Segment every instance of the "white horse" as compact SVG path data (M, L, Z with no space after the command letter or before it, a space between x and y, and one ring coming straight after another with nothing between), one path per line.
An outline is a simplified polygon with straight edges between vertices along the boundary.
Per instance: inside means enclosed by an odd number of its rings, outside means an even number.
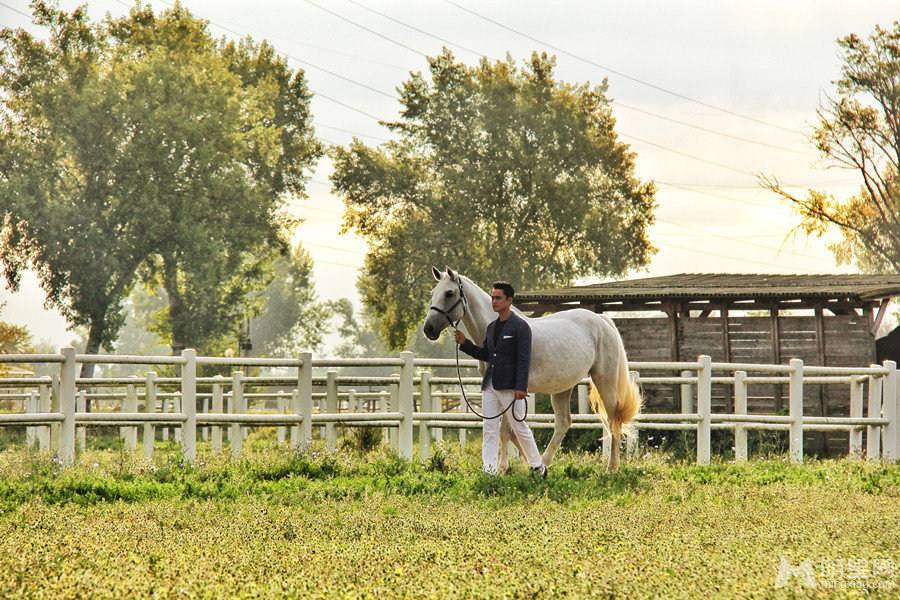
M528 318L514 307L514 311L529 323L532 333L532 356L527 391L550 394L555 417L554 433L542 457L543 463L549 466L571 424L570 402L573 389L589 374L593 384L590 395L591 406L612 435L609 471L618 469L620 444L623 435L630 435L634 429L631 423L640 410L642 401L639 391L630 379L627 358L621 337L611 318L583 309L573 309L539 318ZM488 324L496 318L490 295L467 278L447 268L445 274L432 267L437 284L432 291L431 306L423 328L426 337L434 341L451 322L462 321L467 336L477 345L483 346ZM504 473L508 467L507 443L511 438L519 446L508 424L509 412L503 416L501 431L501 452L499 468ZM481 363L482 374L486 366Z

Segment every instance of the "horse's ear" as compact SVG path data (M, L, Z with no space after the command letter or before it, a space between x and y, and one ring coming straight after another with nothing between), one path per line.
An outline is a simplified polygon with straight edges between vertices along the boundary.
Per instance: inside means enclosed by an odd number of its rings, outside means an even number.
M458 274L451 269L450 267L446 267L446 271L452 281L458 281Z
M433 276L435 280L440 281L442 276L441 272L435 267L433 265L431 268Z

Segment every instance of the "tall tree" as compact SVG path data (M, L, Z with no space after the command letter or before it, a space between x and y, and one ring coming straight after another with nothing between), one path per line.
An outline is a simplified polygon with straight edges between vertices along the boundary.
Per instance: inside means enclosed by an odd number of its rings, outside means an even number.
M836 83L837 96L826 100L818 111L818 123L813 139L822 156L837 166L857 173L862 181L859 190L849 198L835 198L832 194L810 189L805 197L787 192L775 177L760 177L763 185L794 204L802 219L801 226L808 234L822 236L835 227L842 233L842 239L830 247L841 263L855 262L862 270L870 272L887 271L900 272L900 130L900 21L895 21L891 28L876 27L868 42L854 33L837 41L844 54L841 76Z
M123 322L121 306L133 283L135 271L151 252L141 221L148 212L145 198L139 191L139 181L129 162L136 140L120 101L127 92L127 79L111 58L111 50L104 28L89 23L84 7L67 14L38 1L34 6L35 22L50 29L48 41L38 40L23 30L0 30L0 88L2 92L0 118L0 195L4 219L0 247L6 282L16 290L22 270L30 266L36 270L47 297L47 306L58 309L73 326L85 326L89 332L86 352L95 353L103 346L109 348ZM93 364L83 366L82 376L93 373Z
M261 305L257 315L251 320L250 327L252 343L255 351L265 355L295 355L302 350L316 350L321 347L334 312L331 302L320 302L315 292L312 269L314 264L308 252L299 245L289 257L281 257L273 264L273 280L261 294Z
M34 2L35 23L49 28L49 40L40 41L21 29L0 32L3 102L0 136L0 195L4 200L4 232L0 249L7 279L14 287L23 268L36 267L51 305L60 309L72 324L89 326L88 352L111 346L123 321L121 306L137 275L165 287L169 304L168 324L173 350L190 344L200 347L226 330L244 313L247 296L267 285L272 259L287 252L286 233L292 223L281 210L287 194L303 195L304 172L323 151L312 134L309 99L302 72L293 73L266 43L215 41L202 23L178 5L158 15L137 5L126 17L90 24L82 7L69 14L41 2Z
M247 38L239 43L214 41L203 23L178 5L157 17L150 8L134 8L128 20L112 31L137 67L132 78L134 107L131 117L139 131L156 134L146 153L135 159L158 190L157 203L165 218L153 224L155 255L144 274L164 287L169 304L166 324L175 352L189 344L201 349L234 329L243 316L253 311L252 300L272 279L271 261L289 254L287 235L294 222L285 214L284 201L289 195L304 196L305 174L322 153L322 146L314 139L309 106L310 96L302 71L293 72L268 44L256 44Z
M537 53L520 69L511 59L490 63L486 58L473 68L457 62L448 50L429 60L429 78L417 73L401 85L401 120L387 124L399 138L376 149L357 141L334 152L335 170L331 181L346 203L344 230L354 230L369 241L370 248L358 285L364 302L379 319L379 330L391 348L403 347L426 310L431 264L450 264L486 287L497 278L507 279L518 289L569 284L576 276L615 275L646 264L653 250L647 236L655 205L653 184L640 182L634 175L634 154L617 139L605 81L598 85L561 83L554 78L555 59Z

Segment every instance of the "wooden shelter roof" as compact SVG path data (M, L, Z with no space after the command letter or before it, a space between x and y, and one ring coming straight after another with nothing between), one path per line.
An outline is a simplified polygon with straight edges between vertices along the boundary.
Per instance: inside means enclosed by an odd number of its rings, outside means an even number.
M549 290L535 290L516 294L517 305L531 304L552 305L567 304L598 305L620 303L631 305L633 309L648 303L667 302L708 302L712 303L754 301L758 303L790 301L815 302L840 302L848 304L867 304L900 295L900 275L831 274L827 275L735 274L687 274L653 277Z

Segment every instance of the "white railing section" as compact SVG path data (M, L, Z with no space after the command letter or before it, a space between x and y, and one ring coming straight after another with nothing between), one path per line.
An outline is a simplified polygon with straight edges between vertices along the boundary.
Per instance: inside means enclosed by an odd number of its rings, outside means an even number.
M429 455L432 441L443 441L444 429L458 429L460 442L465 443L467 429L481 428L481 420L461 402L457 377L434 376L427 368L456 366L454 359L415 359L410 351L396 358L314 359L309 352L292 359L199 357L190 348L178 356L76 355L72 348L63 348L59 355L0 355L0 363L59 364L59 373L50 377L0 378L0 402L20 403L24 412L0 413L0 425L26 425L26 443L57 454L65 465L73 464L77 449L85 449L85 427L118 425L127 450L137 451L139 427L144 457L152 457L156 438L178 440L187 463L196 460L198 434L218 453L228 439L232 457L239 457L249 426L277 426L277 440L302 449L312 441L314 427L320 431L329 452L337 449L338 427L380 427L386 430L391 445L402 458L411 459L416 436L423 459ZM803 431L849 431L849 454L862 457L864 432L866 458L893 461L900 459L897 370L894 361L859 368L806 366L798 358L785 365L712 362L709 356L700 356L696 362L631 362L632 379L641 386L678 385L682 393L679 413L641 413L636 420L638 430L683 430L696 432L697 463L710 464L712 430L733 429L736 461L748 460L748 430L787 431L790 461L803 462ZM841 385L850 387L849 417L803 415L804 385ZM159 377L152 370L144 377L76 378L77 364L175 365L181 369L181 377ZM787 415L748 413L748 388L762 384L787 385L789 410ZM231 377L197 377L197 365L296 368L296 376L248 376L236 370ZM571 416L573 429L602 429L598 416L589 413L587 379L577 387L578 413ZM733 387L733 413L712 413L712 384L726 384ZM395 367L398 372L391 376L343 375L334 369L342 367ZM470 375L478 361L464 360L460 365L470 373L462 378L471 400L480 401L480 377ZM528 423L534 428L554 428L553 414L536 414L530 396ZM641 376L641 371L671 371L671 376ZM261 400L270 406L267 413L250 409ZM313 376L313 367L328 369L324 376ZM98 409L88 413L84 408L89 398ZM633 455L637 441L631 438L626 450ZM610 453L608 434L603 441L603 454ZM112 401L117 411L99 405ZM248 388L277 390L247 392ZM361 391L352 386L379 388ZM863 393L868 393L864 412Z

